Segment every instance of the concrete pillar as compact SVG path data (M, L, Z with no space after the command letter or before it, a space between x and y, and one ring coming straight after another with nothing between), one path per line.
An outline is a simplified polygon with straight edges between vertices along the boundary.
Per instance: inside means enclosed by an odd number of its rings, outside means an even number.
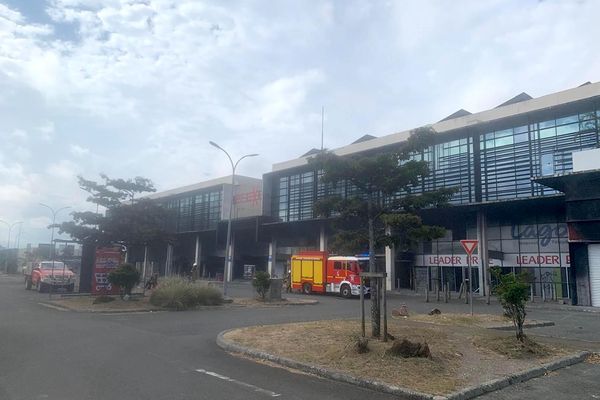
M480 289L479 294L483 297L489 290L489 283L487 277L489 266L487 239L487 218L484 210L479 210L477 213L477 240L479 241L478 248L478 252L480 260L480 264L478 268L479 274L479 285Z
M394 290L395 286L395 246L385 246L385 270L387 274L386 285L388 290ZM386 229L386 234L391 234L391 230L388 226Z
M272 239L270 243L269 243L267 272L272 276L275 268L276 258L276 248L277 248L275 239Z
M198 235L196 236L195 249L194 262L197 266L198 270L200 268L201 252L201 245L200 236Z
M229 255L229 260L227 264L228 271L227 272L227 281L230 282L232 281L233 265L233 261L235 258L235 234L232 230L231 235L231 239Z
M319 242L319 250L322 251L327 251L327 238L324 225L323 227L322 225L320 229Z

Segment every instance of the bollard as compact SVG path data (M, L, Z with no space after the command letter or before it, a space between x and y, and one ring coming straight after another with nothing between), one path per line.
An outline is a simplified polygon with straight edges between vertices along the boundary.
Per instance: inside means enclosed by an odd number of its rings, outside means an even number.
M534 301L534 298L533 285L530 285L530 300L533 304Z

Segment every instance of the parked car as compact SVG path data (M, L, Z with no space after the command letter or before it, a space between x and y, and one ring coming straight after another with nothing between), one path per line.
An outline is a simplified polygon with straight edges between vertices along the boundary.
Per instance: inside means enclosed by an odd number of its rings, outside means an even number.
M49 290L56 291L63 289L69 292L73 292L75 284L75 275L63 262L57 261L41 261L24 267L23 272L25 276L25 289L29 290L35 287L40 292L44 292Z

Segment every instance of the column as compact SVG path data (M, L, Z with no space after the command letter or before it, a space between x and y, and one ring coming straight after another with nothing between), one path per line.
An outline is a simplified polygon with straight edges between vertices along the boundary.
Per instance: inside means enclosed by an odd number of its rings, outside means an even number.
M200 235L197 235L196 237L195 250L194 262L197 266L198 270L200 269L201 251L201 248Z
M319 250L322 251L327 251L327 238L325 230L325 226L321 226L320 230L319 241Z
M275 268L276 258L276 248L277 248L275 239L272 239L270 243L269 242L268 256L268 260L267 271L272 277Z
M395 246L385 246L385 270L387 274L386 283L387 289L391 291L395 288ZM388 226L386 229L386 234L391 234L391 230Z
M489 284L488 280L489 268L489 262L487 240L487 220L485 212L486 211L480 210L477 213L477 229L478 251L480 262L478 269L479 273L479 285L480 289L479 294L483 297L489 290Z
M227 273L227 281L230 282L232 281L233 265L233 261L235 257L235 234L232 230L231 235L231 239L229 255L229 259L227 265L228 268Z

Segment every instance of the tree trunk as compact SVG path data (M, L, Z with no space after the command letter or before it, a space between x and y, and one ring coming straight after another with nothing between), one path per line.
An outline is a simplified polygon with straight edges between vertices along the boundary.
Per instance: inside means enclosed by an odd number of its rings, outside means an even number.
M380 337L380 316L378 285L375 284L375 280L371 279L370 289L371 293L371 313L372 337ZM372 213L372 200L369 198L368 209L368 223L369 245L369 272L377 272L376 269L374 249L375 245L374 224Z

